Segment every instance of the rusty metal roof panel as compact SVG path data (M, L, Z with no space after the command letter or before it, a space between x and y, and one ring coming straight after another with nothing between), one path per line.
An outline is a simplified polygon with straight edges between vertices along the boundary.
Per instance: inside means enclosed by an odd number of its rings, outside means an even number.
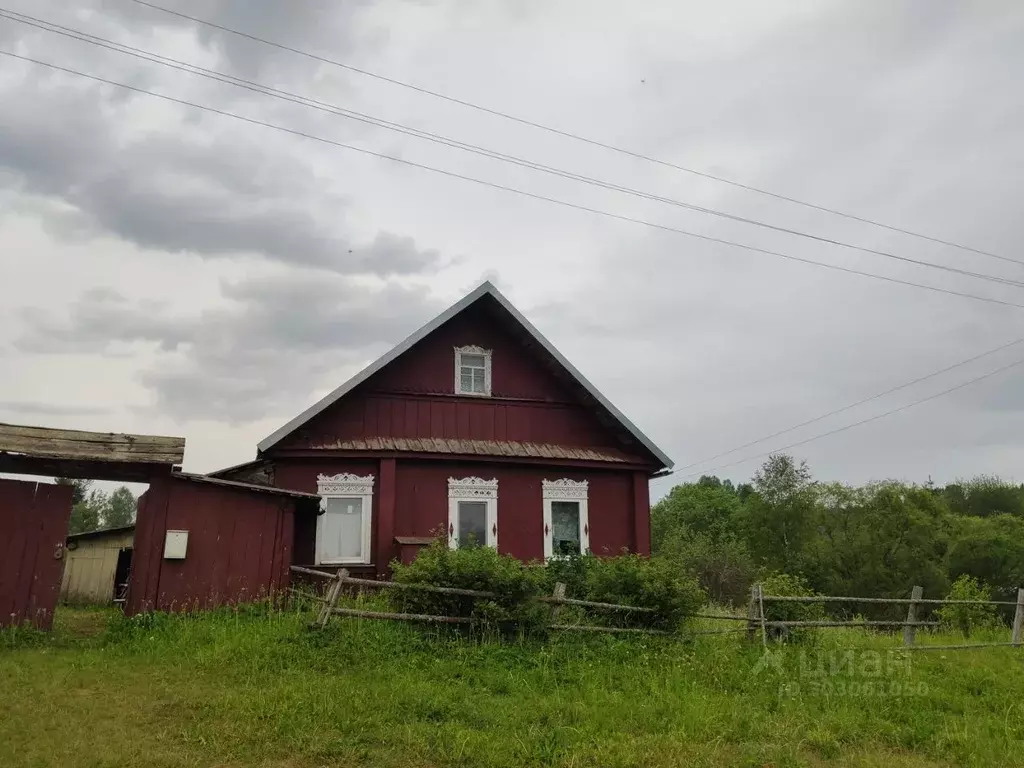
M565 446L530 442L479 440L464 440L448 438L414 438L373 437L335 441L311 447L325 449L363 451L390 451L469 455L578 460L623 463L629 458L619 453L594 448Z

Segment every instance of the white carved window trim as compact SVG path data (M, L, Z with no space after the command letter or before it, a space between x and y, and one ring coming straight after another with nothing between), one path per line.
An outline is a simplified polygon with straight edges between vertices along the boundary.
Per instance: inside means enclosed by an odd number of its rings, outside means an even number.
M579 533L581 554L587 554L590 550L589 544L588 481L577 481L564 478L556 480L542 480L542 489L544 533L544 556L546 561L561 556L554 553L553 542L552 501L568 501L577 502L579 506Z
M491 397L492 385L492 351L478 346L454 347L454 394L478 397ZM463 391L461 384L462 355L479 355L484 357L484 392Z
M321 497L320 507L323 512L317 519L315 554L316 564L371 564L372 497L375 477L371 474L364 477L348 473L341 473L333 476L318 474L318 493ZM324 557L322 542L322 532L325 515L330 514L326 500L334 498L341 499L361 499L362 520L361 531L361 555L354 558L330 558Z
M468 501L482 501L486 503L486 546L497 548L498 534L497 520L498 480L494 478L488 481L478 477L455 478L450 476L448 480L449 516L448 540L451 549L457 549L459 545L458 537L459 525L459 502Z

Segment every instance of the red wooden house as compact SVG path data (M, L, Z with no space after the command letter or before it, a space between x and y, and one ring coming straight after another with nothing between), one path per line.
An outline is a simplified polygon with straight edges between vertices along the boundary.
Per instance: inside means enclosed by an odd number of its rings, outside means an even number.
M452 547L476 541L525 560L541 560L554 555L589 550L597 554L650 553L648 479L672 465L667 456L629 421L546 340L494 286L486 282L382 357L259 443L257 461L215 472L213 476L320 494L323 515L296 515L293 563L345 567L354 573L381 574L393 558L410 559L431 536L446 535Z

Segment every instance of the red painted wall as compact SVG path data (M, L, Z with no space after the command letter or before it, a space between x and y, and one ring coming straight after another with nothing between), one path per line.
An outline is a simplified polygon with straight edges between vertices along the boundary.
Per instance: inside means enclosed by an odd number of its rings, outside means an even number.
M62 555L72 504L72 487L0 478L0 627L15 626L27 622L40 629L50 629L57 600L62 572Z
M139 504L134 556L126 610L130 614L148 610L181 610L262 599L287 587L292 556L295 500L265 493L169 478L155 479ZM189 532L186 557L181 561L162 558L166 530L185 530Z
M396 535L429 535L448 526L448 478L472 476L498 479L498 550L526 561L543 559L543 520L542 481L565 478L589 481L588 500L591 551L599 555L618 555L623 548L636 552L634 537L633 477L631 472L591 470L576 471L557 468L525 467L503 464L491 464L399 461L397 471Z
M526 561L543 559L543 513L541 480L566 478L589 481L588 500L591 550L597 555L617 555L623 551L650 553L646 474L620 470L569 470L558 467L522 466L496 462L461 462L386 458L379 461L278 459L274 470L278 486L315 493L317 474L350 473L375 475L372 547L375 573L385 573L388 562L399 555L393 536L428 536L448 528L448 477L478 476L499 481L498 516L499 551ZM311 516L307 524L296 522L295 563L314 563L315 517ZM387 526L387 517L380 513L388 484L382 481L381 465L392 460L395 464L394 511L390 535L381 535L382 522ZM639 517L635 513L638 499L641 503ZM635 484L643 485L639 494Z
M599 422L594 412L580 403L577 394L543 364L546 353L529 351L496 320L474 306L436 331L279 444L279 449L327 446L338 440L376 436L395 437L428 437L531 442L622 450L626 447L610 429ZM492 350L492 398L458 396L454 392L454 347L475 345Z

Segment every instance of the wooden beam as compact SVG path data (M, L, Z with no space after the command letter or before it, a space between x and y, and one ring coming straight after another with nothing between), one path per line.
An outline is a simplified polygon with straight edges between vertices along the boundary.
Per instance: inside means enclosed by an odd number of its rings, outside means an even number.
M0 424L0 451L23 455L30 458L34 457L67 460L86 460L176 465L182 462L184 455L185 439L180 437L91 432L75 430L64 430L30 426Z

